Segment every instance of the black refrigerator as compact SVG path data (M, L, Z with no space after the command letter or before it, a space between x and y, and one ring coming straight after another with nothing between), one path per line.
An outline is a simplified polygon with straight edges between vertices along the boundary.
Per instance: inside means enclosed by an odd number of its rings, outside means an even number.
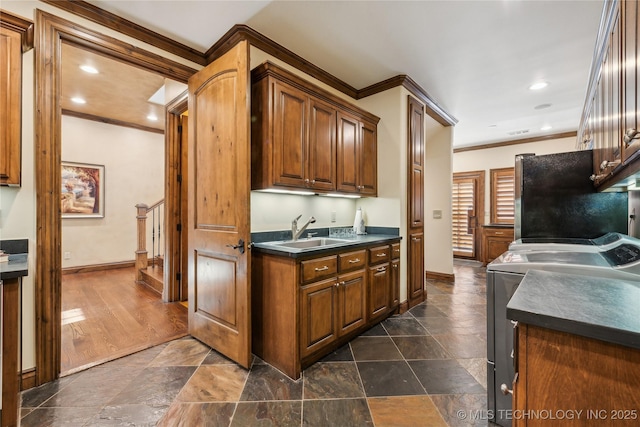
M624 192L597 192L590 177L593 172L591 150L544 155L522 154L515 156L515 201L514 238L597 238L609 232L628 234L628 194Z

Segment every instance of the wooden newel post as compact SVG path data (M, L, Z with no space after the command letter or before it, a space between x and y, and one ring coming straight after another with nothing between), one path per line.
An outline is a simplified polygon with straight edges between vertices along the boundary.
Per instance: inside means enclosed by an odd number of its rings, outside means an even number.
M147 269L148 261L146 246L146 223L148 206L145 204L136 204L137 214L137 237L138 243L136 253L135 267L136 269L136 281L142 281L142 276L141 269Z

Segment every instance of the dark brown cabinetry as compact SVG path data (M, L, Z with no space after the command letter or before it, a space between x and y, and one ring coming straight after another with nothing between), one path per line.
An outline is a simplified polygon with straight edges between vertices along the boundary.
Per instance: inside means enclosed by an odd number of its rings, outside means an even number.
M252 189L303 189L321 193L338 192L373 196L377 195L377 126L378 118L336 97L284 70L268 62L252 71Z
M636 349L567 333L520 323L517 328L516 369L518 373L513 392L513 414L522 414L513 418L514 427L548 426L555 423L542 416L522 416L526 414L537 414L572 415L572 419L566 418L560 423L564 426L638 426L640 399L640 374L637 368L637 362L640 358L640 351Z
M21 118L22 104L21 100L22 80L22 53L33 47L33 23L3 11L0 15L0 68L4 71L0 72L0 185L17 186L21 185Z
M486 264L490 263L492 261L508 250L509 245L514 241L514 231L513 227L497 226L486 225L482 227L482 262Z
M333 254L297 259L255 251L252 255L252 343L254 353L294 379L299 377L302 369L348 341L368 327L384 319L398 307L399 293L400 244L394 242L390 244L379 244L364 248L337 250Z
M638 124L640 116L638 101L640 91L639 40L639 7L636 1L609 2L604 11L604 19L594 62L587 100L578 136L582 148L593 149L593 172L592 179L597 187L604 189L617 185L625 187L636 179L627 179L640 171L640 157L636 155L640 146L640 136Z

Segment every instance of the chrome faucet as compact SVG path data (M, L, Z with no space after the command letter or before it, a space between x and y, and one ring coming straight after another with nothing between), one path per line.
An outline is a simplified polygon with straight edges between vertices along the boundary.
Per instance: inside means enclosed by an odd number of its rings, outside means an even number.
M303 215L300 215L292 221L292 240L296 241L311 223L315 223L317 221L316 220L313 216L309 218L309 220L303 225L301 229L298 230L297 226L297 222L301 217Z

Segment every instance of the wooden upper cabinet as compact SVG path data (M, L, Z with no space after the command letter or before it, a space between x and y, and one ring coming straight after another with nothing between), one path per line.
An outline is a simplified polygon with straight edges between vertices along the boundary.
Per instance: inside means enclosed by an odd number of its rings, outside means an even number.
M311 99L310 102L308 168L308 178L312 187L316 189L320 189L332 191L336 189L335 179L336 173L336 164L335 160L336 156L336 109L331 106L316 99Z
M350 104L288 72L270 63L266 62L252 71L252 189L300 189L323 193L337 192L376 196L377 182L377 117Z
M337 189L341 192L354 193L366 196L377 196L377 126L360 120L353 115L343 112L338 112L338 121Z
M0 67L4 71L0 73L0 185L19 186L21 182L21 117L22 105L21 101L22 79L22 52L33 48L33 23L8 13L0 11Z
M623 135L622 148L623 161L625 161L640 149L640 134L636 133L640 130L639 124L640 118L640 63L640 39L638 25L640 18L640 7L636 1L621 1L622 45L622 103L623 107L622 126L621 130Z

